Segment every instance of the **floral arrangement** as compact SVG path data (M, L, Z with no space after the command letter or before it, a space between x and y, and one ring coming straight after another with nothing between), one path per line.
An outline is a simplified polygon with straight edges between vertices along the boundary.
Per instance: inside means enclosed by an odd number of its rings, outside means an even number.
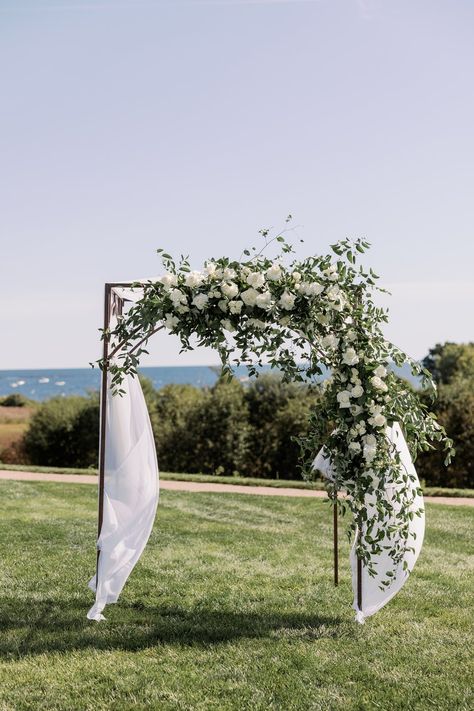
M165 328L180 338L183 350L193 349L192 336L198 345L218 350L224 374L232 374L232 365L244 364L255 377L264 362L280 370L286 380L313 380L325 393L310 417L309 434L300 440L303 476L315 478L312 462L323 443L335 473L334 480L327 483L332 504L352 512L349 534L358 530L357 553L372 576L378 574L371 557L381 551L381 540L389 531L393 566L400 564L410 546L409 523L413 516L421 513L414 508L415 494L408 475L401 466L399 456L386 437L386 426L398 421L404 432L413 457L436 441L444 444L447 464L452 454L452 443L431 412L424 407L410 385L389 370L389 363L410 365L412 374L421 376L424 387L435 388L428 371L384 338L382 328L388 313L374 304L377 275L356 263L370 245L365 240L344 240L331 246L331 253L298 261L283 232L271 238L268 230L261 230L265 243L263 250L246 250L238 261L225 257L207 260L201 271L192 270L188 258L182 256L179 262L159 248L165 272L158 280L137 284L144 293L108 334L110 346L107 362L99 361L100 367L108 366L114 391L120 394L124 374L136 374L141 354L146 353L146 343L155 331ZM272 243L280 247L273 259L264 253ZM395 484L395 499L386 497L386 486ZM330 378L318 383L324 367L331 370ZM381 584L387 587L394 572L388 570ZM336 498L338 490L345 490L348 497Z

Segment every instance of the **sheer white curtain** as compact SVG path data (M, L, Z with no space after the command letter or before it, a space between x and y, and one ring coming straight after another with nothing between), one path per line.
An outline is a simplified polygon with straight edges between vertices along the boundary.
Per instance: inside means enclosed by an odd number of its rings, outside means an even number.
M99 550L98 572L88 584L96 593L95 603L88 613L88 618L96 621L104 619L102 612L106 604L116 602L129 575L142 554L153 527L159 495L159 474L154 439L148 412L139 380L128 375L123 383L124 395L112 395L109 374L106 403L105 466L103 522L97 545Z
M373 557L378 572L377 576L373 578L369 576L367 571L362 565L362 606L360 610L357 603L357 561L354 544L351 551L350 558L352 574L352 585L354 596L353 606L356 611L356 620L361 623L368 617L374 614L390 601L400 590L406 582L408 576L403 567L403 561L395 568L391 584L388 588L381 590L379 586L384 577L385 571L394 569L388 550ZM419 481L404 436L398 423L394 423L386 432L388 438L395 446L401 458L401 465L406 472L414 476L414 481L410 483L413 492L419 486ZM415 515L410 523L409 531L410 535L408 544L415 551L407 551L404 558L408 566L409 573L413 569L422 547L425 524L425 517L423 512L420 517ZM318 454L313 464L314 468L318 470L330 480L334 473L323 448ZM397 505L393 498L395 486L387 486L385 494L396 508ZM413 505L413 509L423 508L423 497L416 495ZM391 538L387 535L381 543L382 547L391 545ZM368 511L375 501L374 497L367 497Z

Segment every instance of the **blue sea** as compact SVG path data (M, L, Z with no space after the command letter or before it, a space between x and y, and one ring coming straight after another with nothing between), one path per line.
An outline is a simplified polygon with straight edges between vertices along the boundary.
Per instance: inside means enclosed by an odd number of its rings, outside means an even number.
M84 395L91 391L98 390L100 386L100 370L89 368L81 369L66 369L6 370L0 371L0 397L14 393L21 393L30 399L42 401L55 396ZM151 380L155 388L160 388L168 384L189 384L199 387L212 386L217 380L220 370L219 366L172 366L168 367L144 367L140 369L141 374ZM393 369L416 386L418 380L410 374L409 369L405 367L401 369ZM235 368L235 376L244 381L248 379L247 369L243 367Z
M82 369L67 369L7 370L0 371L0 396L16 393L21 393L30 399L42 401L55 396L84 395L91 391L99 390L101 373L99 369L84 368ZM197 386L210 386L217 380L219 368L214 366L180 366L176 367L144 367L139 370L144 376L150 379L157 389L171 383L183 384L187 383Z

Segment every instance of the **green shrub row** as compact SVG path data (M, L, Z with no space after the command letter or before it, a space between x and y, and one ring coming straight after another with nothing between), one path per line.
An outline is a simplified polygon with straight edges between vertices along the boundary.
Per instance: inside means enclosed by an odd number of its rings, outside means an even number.
M237 381L219 381L211 388L202 389L189 385L168 385L156 391L148 380L141 381L150 414L161 470L236 476L294 479L298 478L298 447L292 438L304 431L309 412L317 397L310 387L299 384L282 382L278 376L264 375L244 385ZM98 454L99 402L97 394L86 397L54 398L40 405L33 417L21 444L22 462L45 466L86 467L96 466Z
M219 381L211 388L202 389L189 385L168 385L157 391L146 378L142 382L154 432L160 467L163 471L266 478L299 479L299 450L293 436L305 433L308 415L318 396L313 388L300 384L282 382L278 376L267 374L244 384L238 381ZM40 405L31 419L30 425L12 461L48 466L69 467L96 467L98 456L99 403L97 394L86 397L55 398ZM455 442L456 456L448 469L443 466L443 453L434 450L420 455L415 463L419 476L428 486L474 488L474 378L464 370L451 375L453 355L451 343L430 352L433 363L426 363L443 374L438 379L438 399L433 403L429 402L426 394L421 394ZM462 348L460 362L466 363L466 347ZM450 366L449 377L444 375L443 362Z

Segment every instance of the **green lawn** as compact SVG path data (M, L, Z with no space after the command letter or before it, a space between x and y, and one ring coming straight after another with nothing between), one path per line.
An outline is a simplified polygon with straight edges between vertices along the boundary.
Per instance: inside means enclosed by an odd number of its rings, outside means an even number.
M472 710L474 699L469 689L473 671L468 662L472 652L473 508L429 505L427 538L416 572L396 599L363 627L353 623L346 546L341 546L343 582L337 590L332 587L331 516L324 501L222 494L163 492L153 536L118 605L106 608L107 623L91 623L84 618L93 596L85 587L95 562L96 491L94 487L48 483L0 482L1 502L0 711L56 711L145 710L175 711L360 710Z

